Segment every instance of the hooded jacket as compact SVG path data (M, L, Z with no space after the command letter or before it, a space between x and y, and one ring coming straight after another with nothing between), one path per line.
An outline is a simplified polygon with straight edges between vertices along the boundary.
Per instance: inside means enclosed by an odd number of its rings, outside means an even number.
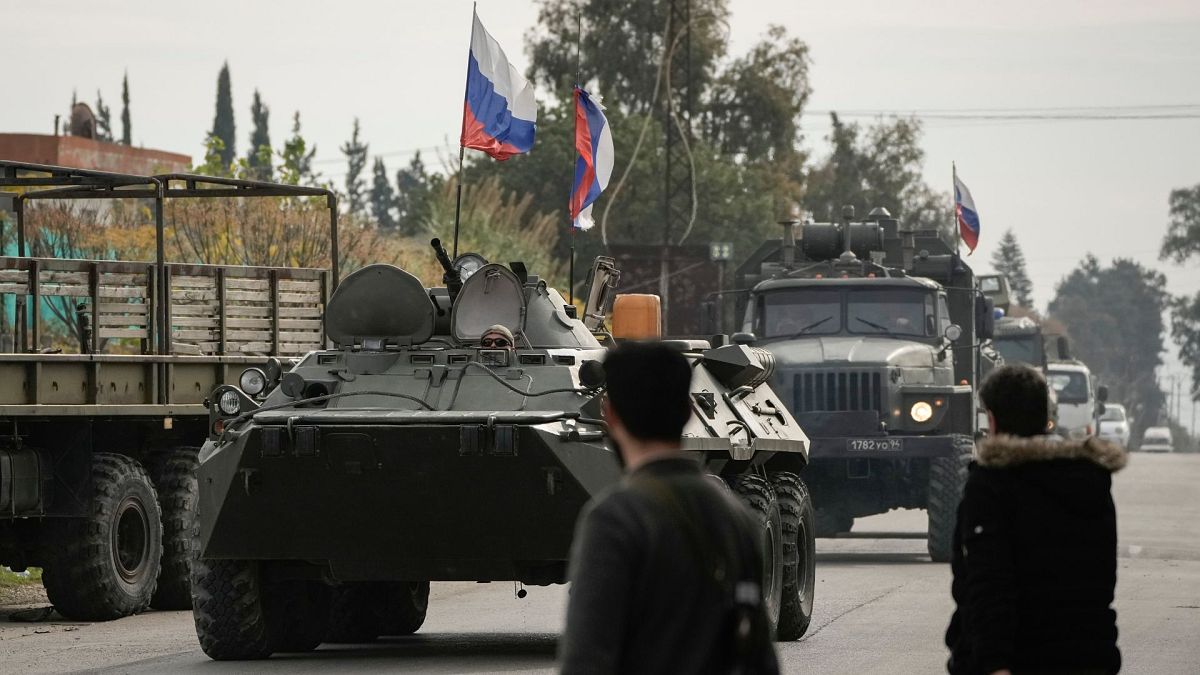
M979 444L959 508L952 560L954 600L957 606L945 638L952 655L947 667L951 673L990 673L1007 667L1018 675L1023 671L1053 672L1057 671L1118 672L1122 661L1117 646L1116 614L1112 607L1116 577L1116 515L1111 493L1111 474L1126 465L1127 453L1119 447L1092 437L1082 441L1062 441L1045 437L998 436Z

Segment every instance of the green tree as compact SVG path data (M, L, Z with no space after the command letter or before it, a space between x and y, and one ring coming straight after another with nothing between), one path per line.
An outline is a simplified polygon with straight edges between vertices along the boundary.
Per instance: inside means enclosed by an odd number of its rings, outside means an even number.
M113 142L111 118L111 113L110 109L103 101L101 92L98 89L97 94L96 112L95 110L97 123L96 130L96 139L106 142Z
M1032 283L1028 275L1024 255L1013 231L1010 229L1005 232L991 258L992 265L996 272L1008 278L1011 289L1018 304L1025 308L1033 309L1033 294Z
M830 155L810 170L804 206L817 220L834 221L839 220L842 206L852 205L859 209L858 216L865 215L863 210L881 206L888 209L891 214L918 229L938 229L948 236L953 236L950 196L936 192L924 183L922 173L923 151L920 146L921 126L918 120L901 118L875 124L865 131L856 123L845 124L835 113L831 115L832 129L828 139L832 147Z
M1066 325L1072 337L1073 351L1110 389L1111 401L1124 403L1134 414L1134 438L1138 437L1144 428L1157 423L1164 403L1164 396L1156 380L1156 370L1162 363L1165 330L1163 315L1170 301L1163 275L1128 259L1115 259L1109 267L1102 267L1094 256L1088 255L1081 264L1059 283L1049 309L1050 316Z
M279 171L279 179L283 182L295 185L315 185L318 181L318 176L313 172L312 164L316 151L315 143L310 149L306 140L302 135L300 113L296 111L293 118L292 135L284 143L283 148L279 153L280 164Z
M378 226L385 230L394 230L397 224L393 211L395 204L395 194L383 158L375 157L373 168L373 178L368 197L371 214Z
M262 101L259 91L255 88L251 111L253 128L251 132L247 161L252 177L261 180L271 180L273 173L271 144L269 132L269 109Z
M342 145L340 149L347 160L347 173L345 179L345 191L348 214L354 216L362 213L366 206L365 199L365 181L362 175L367 163L369 145L359 140L360 128L359 119L355 117L351 139Z
M1200 257L1200 184L1191 187L1172 190L1169 196L1169 209L1170 219L1167 232L1163 240L1160 252L1160 259L1173 261L1177 264L1184 264L1194 257ZM1192 385L1193 399L1200 400L1200 292L1193 297L1177 297L1172 304L1172 337L1180 349L1181 360L1192 369Z
M127 71L123 77L122 88L122 113L121 117L122 125L122 135L121 142L127 146L132 145L130 101Z
M402 235L411 236L423 232L430 216L432 206L431 202L436 191L440 190L443 180L442 176L428 172L418 151L411 160L408 166L397 171L396 180L395 200L397 215L397 225Z
M216 110L211 135L221 140L222 148L220 156L223 164L228 167L232 164L236 155L236 130L232 98L230 73L227 61L221 68L218 79L216 102Z

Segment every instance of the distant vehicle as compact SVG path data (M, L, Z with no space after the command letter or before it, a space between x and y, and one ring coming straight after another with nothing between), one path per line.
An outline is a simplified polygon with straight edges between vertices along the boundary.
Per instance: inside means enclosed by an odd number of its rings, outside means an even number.
M1048 363L1046 374L1047 382L1056 394L1058 406L1057 432L1064 437L1080 439L1094 434L1097 409L1097 399L1092 376L1088 367L1079 361L1057 362Z
M1165 453L1174 451L1173 437L1169 427L1161 426L1147 428L1144 433L1142 441L1138 450L1144 452Z
M1102 439L1117 443L1123 447L1128 447L1130 436L1130 429L1125 406L1118 404L1106 404L1104 413L1100 416L1098 434Z

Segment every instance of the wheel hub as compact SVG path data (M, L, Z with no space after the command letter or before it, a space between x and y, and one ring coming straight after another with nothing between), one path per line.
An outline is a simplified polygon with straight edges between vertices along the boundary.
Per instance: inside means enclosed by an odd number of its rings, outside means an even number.
M118 574L127 583L137 583L145 573L148 559L150 536L150 525L143 502L135 496L129 495L124 498L116 508L114 523L111 531L113 559Z

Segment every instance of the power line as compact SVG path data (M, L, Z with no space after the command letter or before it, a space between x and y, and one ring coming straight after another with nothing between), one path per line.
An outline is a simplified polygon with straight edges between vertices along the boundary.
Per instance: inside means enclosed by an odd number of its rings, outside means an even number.
M1077 121L1100 120L1157 120L1200 119L1200 104L1144 104L1140 105L1048 107L1020 108L915 108L906 110L868 109L817 109L805 111L801 114L806 117L837 115L844 118L911 117L932 120L963 121L1049 121L1068 120Z
M428 146L424 147L394 150L378 153L373 153L371 157L389 157L415 154L419 152L436 151L444 146ZM314 160L312 164L330 164L343 162L347 161L343 158L329 158Z

